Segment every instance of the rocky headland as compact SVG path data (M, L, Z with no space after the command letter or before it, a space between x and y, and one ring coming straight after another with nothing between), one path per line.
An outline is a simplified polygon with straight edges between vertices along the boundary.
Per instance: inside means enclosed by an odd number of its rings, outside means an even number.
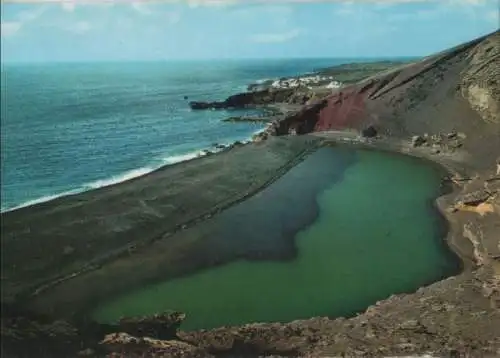
M161 169L146 176L128 182L2 214L2 346L6 357L108 356L113 357L218 357L293 356L316 357L341 356L496 356L500 354L500 134L500 31L416 62L401 65L336 89L329 89L327 95L298 102L301 108L271 123L255 142ZM445 181L453 190L437 199L437 205L450 224L446 243L464 261L461 274L421 288L415 292L392 296L371 306L354 318L335 318L318 317L287 323L265 323L190 332L179 331L178 327L184 316L180 313L164 313L153 317L125 319L115 326L98 325L77 314L106 296L155 278L160 273L172 277L213 263L203 262L204 253L214 244L185 235L186 231L267 186L318 147L331 144L394 151L423 158L443 166L449 174ZM296 88L272 89L233 96L220 104L192 105L202 108L242 107L256 104L285 103L298 93ZM187 267L182 257L187 254L199 257L196 266ZM232 260L230 253L224 252L218 257L219 263Z
M212 109L229 109L256 108L268 111L274 109L276 112L276 104L281 105L281 108L286 110L286 105L297 106L301 106L318 99L324 98L329 95L334 91L344 86L383 71L400 66L405 62L399 62L386 61L380 62L341 65L326 69L323 69L311 74L301 75L293 77L267 80L260 83L250 84L248 87L248 92L239 93L231 96L222 101L205 102L195 101L189 102L190 107L195 110Z
M326 97L338 89L374 74L400 66L406 62L381 61L368 63L351 63L320 70L313 73L288 78L272 79L248 85L248 92L239 93L231 96L222 101L203 102L197 101L192 101L188 103L192 110L223 109L255 109L261 111L262 115L244 116L232 116L222 121L229 122L264 122L268 123L279 122L287 116L300 110L303 106Z
M206 102L202 102L194 101L188 103L193 110L216 109L232 109L255 108L261 108L265 109L267 105L273 105L278 103L283 104L299 104L301 105L313 98L314 92L306 88L299 88L276 89L271 88L258 91L241 93L233 95L222 101Z

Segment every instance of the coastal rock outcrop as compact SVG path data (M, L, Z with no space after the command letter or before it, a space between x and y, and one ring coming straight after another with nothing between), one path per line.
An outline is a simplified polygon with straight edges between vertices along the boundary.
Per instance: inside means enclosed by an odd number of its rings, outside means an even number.
M120 332L124 332L134 336L142 337L143 336L165 340L171 339L176 337L176 333L185 317L185 314L178 312L171 312L167 313L157 314L152 316L123 318L119 321L116 331Z
M247 108L247 107L263 105L279 103L284 103L295 93L295 89L285 89L281 90L268 89L260 91L240 93L229 97L223 101L205 102L193 101L188 103L193 110L218 109L236 109Z
M133 358L148 357L160 357L183 358L200 358L213 357L207 351L203 349L178 340L160 340L147 337L135 337L125 333L113 333L104 337L100 344L100 349L104 351L109 357L129 357Z
M348 83L353 83L360 79L365 78L380 71L396 67L402 63L397 62L384 61L368 64L349 64L337 66L317 71L311 74L287 78L265 80L248 86L248 92L240 93L233 95L222 101L213 101L209 102L201 101L194 101L188 103L192 110L222 109L237 109L275 104L306 105L316 103L332 93L334 91L342 87L343 83L337 77L344 79Z

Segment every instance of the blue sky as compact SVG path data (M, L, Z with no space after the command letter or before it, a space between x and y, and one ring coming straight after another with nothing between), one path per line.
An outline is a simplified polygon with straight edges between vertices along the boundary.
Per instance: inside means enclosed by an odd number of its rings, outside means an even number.
M347 57L422 56L432 53L499 29L498 0L392 0L326 1L296 0L171 0L167 1L81 0L66 1L48 0L30 1L9 0L1 2L2 61L70 61L163 60L225 58Z

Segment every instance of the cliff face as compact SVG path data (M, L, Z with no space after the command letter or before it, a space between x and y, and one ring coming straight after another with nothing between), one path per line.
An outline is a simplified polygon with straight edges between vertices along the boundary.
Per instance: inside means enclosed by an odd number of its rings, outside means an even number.
M427 58L419 62L401 66L339 90L323 100L315 102L271 128L270 133L276 135L345 129L350 128L360 130L370 125L375 126L379 133L395 137L406 138L412 135L450 131L457 131L467 133L469 138L465 144L471 152L477 151L488 157L489 165L496 159L494 153L484 153L484 141L486 137L490 140L490 145L500 149L499 133L500 110L500 87L498 82L500 77L500 31L490 35Z
M500 34L498 31L494 36L487 38L478 46L472 51L469 66L461 73L462 81L460 86L462 96L466 99L474 110L477 111L484 120L500 124Z

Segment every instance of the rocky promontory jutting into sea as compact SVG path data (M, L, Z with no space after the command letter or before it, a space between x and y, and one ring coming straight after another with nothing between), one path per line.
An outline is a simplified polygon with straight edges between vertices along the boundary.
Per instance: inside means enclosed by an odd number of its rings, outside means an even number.
M287 80L272 82L218 102L191 102L192 109L275 106L281 113L255 141L210 155L171 165L130 181L2 214L2 343L6 356L24 357L124 356L128 357L385 356L497 356L500 352L500 137L500 31L411 63L383 63L344 65L325 70L325 84L303 86ZM272 314L271 321L186 331L183 322L207 327L233 317L249 323L260 314ZM200 315L199 321L185 312L149 312L150 307L162 307L162 300L187 305ZM117 322L95 322L94 317L119 317L123 312L145 313L144 317L125 317ZM249 297L262 305L236 310L231 300L248 301ZM293 312L309 313L315 308L326 309L315 316L293 316ZM239 277L258 277L260 286L251 285ZM330 310L324 299L334 295L337 305ZM305 281L307 289L298 293L293 292ZM329 267L343 260L353 265ZM292 288L283 297L286 279ZM333 242L337 234L351 239ZM375 256L383 261L369 264Z
M194 110L219 109L246 109L250 108L260 110L262 114L249 116L248 115L227 117L224 122L261 122L275 124L279 122L287 116L300 110L303 106L325 98L343 87L378 73L403 65L406 61L381 61L366 63L352 63L319 70L314 73L289 78L271 79L248 85L248 92L239 93L231 96L222 101L205 102L201 101L190 101L189 106ZM263 136L259 134L254 137L259 139Z

